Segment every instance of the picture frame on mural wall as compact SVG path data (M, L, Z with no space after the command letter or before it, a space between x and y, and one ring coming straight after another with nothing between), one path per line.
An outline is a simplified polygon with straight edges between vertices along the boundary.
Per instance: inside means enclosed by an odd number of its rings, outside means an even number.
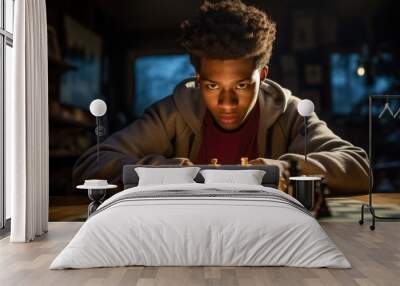
M317 64L306 64L304 68L305 79L305 83L311 85L318 85L322 83L322 69L321 65Z
M88 110L92 100L102 97L101 83L102 75L103 39L99 34L68 15L64 15L64 34L65 50L63 60L67 63L76 67L76 69L64 75L61 80L60 101L65 104Z
M298 77L298 65L296 57L292 54L285 54L287 55L282 55L280 58L280 66L282 77L282 84L283 84L288 88L294 92L298 91L299 84Z
M293 14L293 27L292 46L293 50L298 51L310 49L314 48L316 45L314 22L315 22L313 16L305 12L298 11Z
M331 45L336 43L337 41L338 20L334 17L331 15L320 15L320 22L318 36L318 41L320 45Z
M51 25L47 25L48 37L48 54L49 58L59 61L63 60L62 59L60 47L59 43L56 29L52 26Z

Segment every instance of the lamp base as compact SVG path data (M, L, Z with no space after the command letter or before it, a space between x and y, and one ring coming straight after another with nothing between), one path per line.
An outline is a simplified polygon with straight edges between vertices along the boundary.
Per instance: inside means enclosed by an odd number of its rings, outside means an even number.
M315 200L316 184L317 182L321 180L321 178L320 177L310 176L300 176L296 177L291 177L289 178L292 184L293 196L295 198L301 203L309 210L313 209Z
M89 216L96 211L103 201L106 195L106 190L104 189L88 189L88 196L91 201L91 202L88 207L88 216Z

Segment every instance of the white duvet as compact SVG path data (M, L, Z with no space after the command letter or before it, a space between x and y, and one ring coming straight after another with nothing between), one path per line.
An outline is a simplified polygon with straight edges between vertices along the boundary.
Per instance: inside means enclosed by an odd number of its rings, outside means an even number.
M230 184L200 184L194 183L157 186L142 186L128 189L115 195L104 202L99 208L99 212L88 219L71 241L50 265L50 269L106 267L135 265L156 266L278 266L351 268L350 264L314 218L290 204L260 198L212 197L189 197L157 198L117 201L123 197L137 192L179 190L204 191L210 188L220 191L259 190L299 203L291 197L275 189L261 186Z

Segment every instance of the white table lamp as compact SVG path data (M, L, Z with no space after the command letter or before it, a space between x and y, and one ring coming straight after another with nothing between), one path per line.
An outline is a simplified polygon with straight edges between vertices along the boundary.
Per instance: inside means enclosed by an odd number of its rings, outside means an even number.
M297 107L298 111L299 114L304 117L305 140L305 162L307 162L307 146L308 142L307 133L308 117L314 112L314 105L312 101L307 99L305 99L300 101Z
M94 99L90 104L90 111L92 115L96 117L96 127L95 132L97 140L97 164L99 164L99 137L105 135L105 129L101 124L99 118L105 114L107 110L107 106L105 102L103 100L99 99Z
M103 100L99 99L94 99L90 104L90 110L91 114L97 117L101 117L102 116L106 113L107 109L107 105L106 104Z

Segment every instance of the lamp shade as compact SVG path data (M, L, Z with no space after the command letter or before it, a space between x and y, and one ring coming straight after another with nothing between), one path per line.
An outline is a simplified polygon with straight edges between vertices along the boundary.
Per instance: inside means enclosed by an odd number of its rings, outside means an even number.
M312 101L307 99L305 99L300 101L297 107L299 114L304 117L306 116L310 116L314 111L314 105Z
M94 99L90 104L90 110L91 114L97 117L103 116L106 112L107 110L107 106L106 104L103 100L99 99Z

